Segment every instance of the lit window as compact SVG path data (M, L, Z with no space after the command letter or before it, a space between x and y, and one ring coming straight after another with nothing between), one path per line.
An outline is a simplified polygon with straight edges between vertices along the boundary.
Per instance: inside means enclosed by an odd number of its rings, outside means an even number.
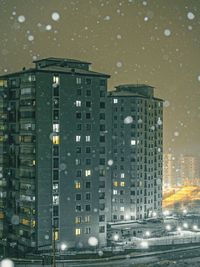
M81 138L81 136L76 136L76 142L80 142Z
M113 184L116 188L118 186L118 182L116 181L114 181Z
M57 85L59 85L60 81L60 79L58 75L54 75L53 78L53 83Z
M120 209L121 212L124 212L125 209L124 206L121 206Z
M136 145L136 140L132 139L131 141L131 145Z
M90 136L86 136L86 142L90 142Z
M118 103L118 99L113 99L113 103L116 104Z
M75 218L75 222L76 224L80 224L81 222L81 217L80 216L76 216Z
M54 144L58 145L60 142L59 136L58 135L54 135L56 136L53 136L53 144Z
M75 235L78 236L81 234L81 229L80 228L76 228L75 231Z
M125 174L123 173L121 173L121 178L125 178Z
M90 223L91 219L89 215L85 216L85 223Z
M59 196L57 195L53 195L53 204L58 205L59 203Z
M80 189L81 187L81 186L80 182L75 182L75 187L76 189Z
M75 107L81 107L81 101L77 100L75 105L77 106Z
M36 162L34 159L32 162L33 167L34 165L35 167Z
M117 195L118 194L117 190L113 190L113 195Z
M55 232L54 230L54 240L58 240L59 238L59 233L57 229Z
M120 186L123 187L125 186L125 182L120 182Z
M91 175L91 170L85 170L85 175L86 177Z
M59 132L59 124L53 124L53 132Z
M76 80L76 84L81 84L82 82L80 77L77 77Z

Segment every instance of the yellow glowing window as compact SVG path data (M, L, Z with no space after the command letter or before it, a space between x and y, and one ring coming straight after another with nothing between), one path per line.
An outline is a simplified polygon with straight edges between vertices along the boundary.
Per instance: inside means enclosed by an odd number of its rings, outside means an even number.
M120 182L120 186L123 187L125 186L125 182Z
M118 186L118 182L116 181L114 181L113 184L116 188Z
M2 86L7 87L7 80L0 80L0 86L2 87L4 87Z
M59 238L59 231L57 230L55 230L53 236L54 236L54 240L58 240Z
M80 224L81 222L81 217L77 216L76 218L75 216L75 222L76 224Z
M81 186L80 182L75 182L75 187L76 189L80 189L81 187Z
M81 234L81 229L80 228L76 228L75 231L75 235L78 236Z
M0 142L3 142L4 140L4 136L0 136Z
M34 219L32 222L32 227L35 227L35 223L36 223Z
M2 212L0 212L0 219L3 219L4 217L4 213Z
M32 164L35 165L36 163L35 159L34 161L33 159Z
M60 139L58 135L54 136L53 137L53 144L59 145L58 144L60 143Z
M21 223L24 225L29 225L30 221L26 219L22 219Z

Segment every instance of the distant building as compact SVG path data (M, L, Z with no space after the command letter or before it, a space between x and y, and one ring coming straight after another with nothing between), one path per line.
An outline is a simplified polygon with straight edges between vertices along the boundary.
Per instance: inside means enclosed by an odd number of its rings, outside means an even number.
M88 241L89 237L93 236L92 245L106 245L106 231L107 221L110 221L110 193L109 189L110 181L106 164L107 160L108 139L106 132L106 99L108 75L95 72L89 70L90 63L86 62L68 59L49 58L35 61L36 67L34 68L2 76L0 81L1 101L1 110L0 119L1 135L0 139L1 157L0 161L2 174L0 181L1 194L0 211L1 231L5 214L7 228L5 233L11 243L17 243L20 250L45 249L51 246L54 232L54 237L58 246L64 242L69 247L76 247L80 248L89 246ZM3 189L7 182L7 190ZM7 203L4 202L7 195Z
M169 189L175 186L176 184L176 172L175 163L175 159L174 155L170 154L164 154L163 157L163 185L165 189Z
M180 155L179 160L178 158L178 163L180 167L180 175L179 173L180 179L182 184L186 183L193 184L200 184L199 165L199 158L192 155Z
M131 220L142 219L154 216L158 216L162 210L162 164L163 142L163 101L154 96L154 88L147 85L130 85L118 85L115 91L109 93L108 98L111 117L111 150L110 157L113 162L111 167L112 187L112 221Z

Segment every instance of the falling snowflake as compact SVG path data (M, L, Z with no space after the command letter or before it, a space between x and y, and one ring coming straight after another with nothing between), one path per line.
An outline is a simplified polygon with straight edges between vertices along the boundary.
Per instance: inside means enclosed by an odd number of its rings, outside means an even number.
M187 14L187 18L190 20L192 20L196 17L195 16L192 12L188 12Z
M108 165L111 166L113 165L113 160L111 159L109 160L108 161Z
M53 28L52 27L51 25L46 25L46 30L49 31Z
M29 41L33 41L34 40L34 36L33 35L29 35L28 38Z
M147 17L148 16L144 17L144 21L148 21L150 19Z
M177 132L174 132L174 136L177 136L175 137L179 136L179 132L175 131Z
M108 21L112 18L110 16L106 16L105 18L104 16L104 20Z
M164 30L164 34L167 38L168 37L171 35L171 30L167 29Z
M52 20L57 21L60 19L60 14L57 12L53 12L51 16L52 18Z
M120 68L122 67L122 62L118 61L116 64L117 67Z
M122 39L122 37L119 33L117 36L117 39Z
M1 261L0 262L0 266L3 267L14 267L14 265L13 261L7 258L6 258Z
M98 244L98 239L95 237L90 237L88 240L88 244L91 246L97 246Z
M127 116L124 120L125 125L126 124L129 124L133 122L133 118L131 116Z
M200 80L200 76L199 74L197 78L198 80L199 82Z
M26 19L24 15L20 15L19 17L18 15L18 22L22 23L25 22Z

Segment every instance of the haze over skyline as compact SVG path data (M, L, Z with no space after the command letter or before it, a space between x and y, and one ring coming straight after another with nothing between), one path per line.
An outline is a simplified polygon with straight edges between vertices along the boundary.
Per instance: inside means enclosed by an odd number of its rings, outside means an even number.
M69 1L59 0L40 1L34 0L27 1L23 0L14 0L12 1L0 1L1 26L0 73L4 74L20 70L23 66L30 67L33 60L48 57L59 57L79 59L91 62L94 70L110 74L109 90L120 84L135 83L143 83L155 86L155 95L166 100L164 104L164 139L165 153L170 152L188 154L200 154L200 144L199 140L200 132L200 27L200 0L150 0L146 1L136 0L101 0L97 1L91 0L82 1L78 0Z

